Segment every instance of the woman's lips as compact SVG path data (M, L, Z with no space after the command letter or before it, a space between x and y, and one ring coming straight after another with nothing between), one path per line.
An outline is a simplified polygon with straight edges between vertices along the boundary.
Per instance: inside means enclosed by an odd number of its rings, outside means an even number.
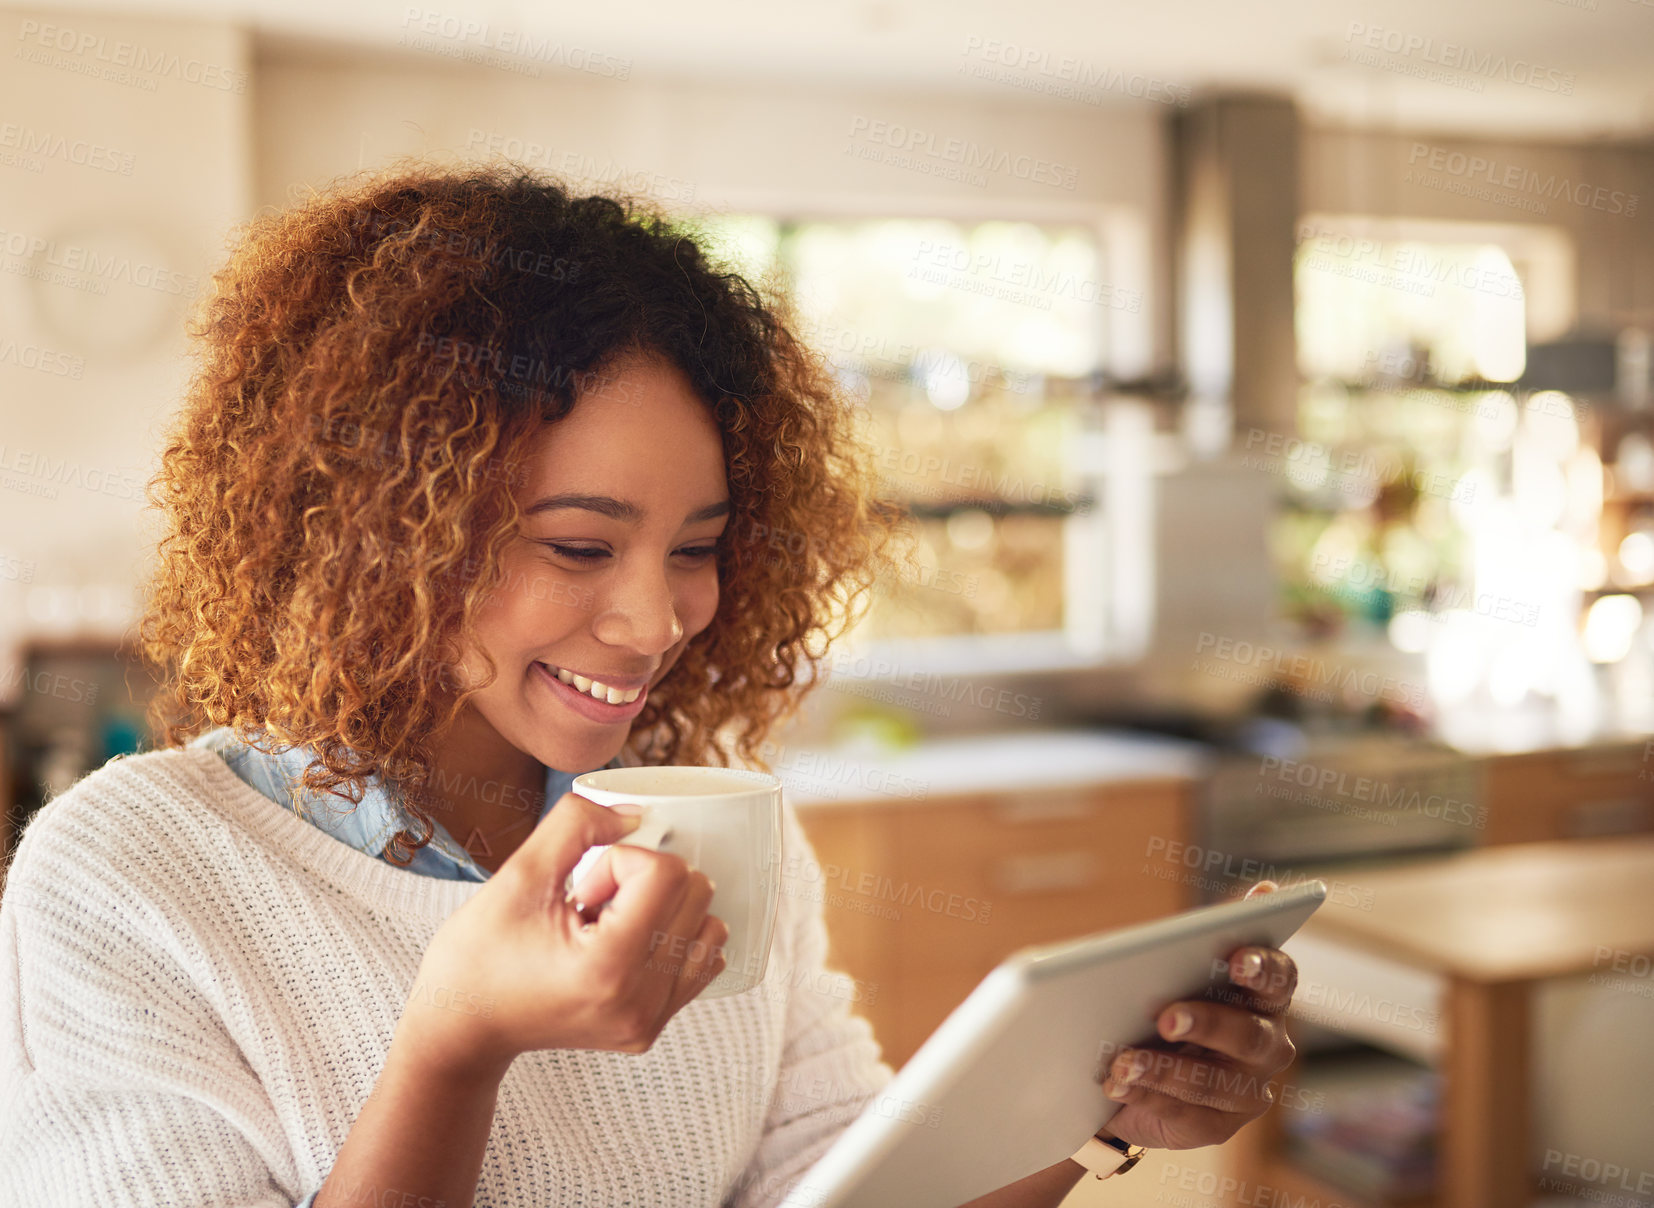
M635 700L622 704L611 704L601 702L558 679L555 673L543 663L537 662L533 665L537 674L566 706L587 719L606 724L632 720L641 712L648 698L649 689L646 685Z

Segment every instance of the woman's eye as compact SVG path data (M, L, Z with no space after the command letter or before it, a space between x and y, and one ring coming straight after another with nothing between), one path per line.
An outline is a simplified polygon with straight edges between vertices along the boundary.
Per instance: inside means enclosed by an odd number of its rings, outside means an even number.
M607 556L607 550L579 547L572 547L550 542L542 542L542 544L563 556L577 560L594 561Z
M593 562L609 556L607 550L582 547L573 547L551 542L540 542L562 556L579 561ZM682 548L678 552L683 555L694 558L703 558L715 555L718 549L717 544Z

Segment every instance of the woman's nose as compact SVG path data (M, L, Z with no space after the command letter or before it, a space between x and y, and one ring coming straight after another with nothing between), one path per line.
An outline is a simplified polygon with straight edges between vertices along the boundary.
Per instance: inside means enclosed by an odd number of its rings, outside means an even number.
M608 591L599 593L593 625L594 635L605 644L628 647L647 654L664 653L679 641L684 631L677 614L676 602L670 582L662 570L623 572L614 579Z

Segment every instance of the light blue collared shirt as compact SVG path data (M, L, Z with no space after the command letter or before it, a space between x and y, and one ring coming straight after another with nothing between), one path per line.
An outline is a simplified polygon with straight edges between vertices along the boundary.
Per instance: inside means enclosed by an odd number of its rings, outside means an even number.
M311 748L300 746L267 752L238 740L229 726L220 726L195 737L188 745L214 750L238 777L277 803L342 841L371 856L384 859L388 842L404 827L417 834L419 827L402 812L400 797L375 775L366 781L361 802L353 807L345 798L303 791L300 781L303 770L316 758ZM410 862L399 866L419 874L450 880L486 881L490 876L437 820L432 818L433 832L429 842L415 852ZM568 790L578 774L547 768L541 819ZM619 755L605 767L622 767Z

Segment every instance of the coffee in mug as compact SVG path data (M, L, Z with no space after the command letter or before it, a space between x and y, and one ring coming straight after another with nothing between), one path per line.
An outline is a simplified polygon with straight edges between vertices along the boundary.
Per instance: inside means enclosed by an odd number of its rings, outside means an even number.
M741 993L758 984L766 970L779 899L780 879L769 874L780 863L782 822L781 782L774 776L753 770L681 765L606 768L576 776L571 791L603 806L632 802L645 808L638 827L617 842L676 854L709 877L716 888L708 911L729 926L724 969L696 997L712 998ZM607 846L589 848L569 877L569 890L578 883Z

